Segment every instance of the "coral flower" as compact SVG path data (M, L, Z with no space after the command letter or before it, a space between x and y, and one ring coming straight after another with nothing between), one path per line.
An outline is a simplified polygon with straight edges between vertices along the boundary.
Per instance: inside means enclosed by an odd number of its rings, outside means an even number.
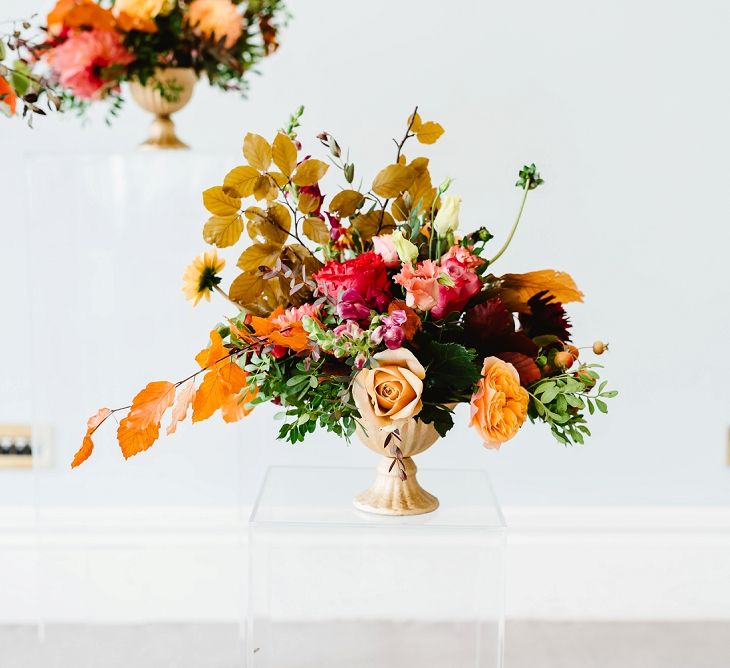
M425 260L414 267L410 264L403 265L401 272L392 279L406 290L406 303L409 307L424 311L428 311L437 305L439 296L439 287L438 280L440 273L440 268L436 263L430 260Z
M214 39L218 41L225 38L224 45L228 48L232 47L243 33L243 20L236 6L229 0L193 0L188 10L187 21L192 28L205 37Z
M470 425L475 427L483 439L485 447L498 450L501 444L511 439L515 435L526 419L529 396L526 390L521 386L518 373L513 365L496 357L487 357L484 361L481 379L478 384L478 388L471 400L471 416Z
M209 302L211 291L222 281L218 274L225 267L225 261L217 256L216 249L205 252L191 263L187 268L183 276L183 292L186 298L192 301L195 307L203 297Z
M112 66L129 64L135 57L123 46L121 34L105 31L93 30L74 33L62 44L49 51L47 58L49 65L59 77L60 83L78 97L86 99L100 99L108 89L117 83L104 78L104 70Z

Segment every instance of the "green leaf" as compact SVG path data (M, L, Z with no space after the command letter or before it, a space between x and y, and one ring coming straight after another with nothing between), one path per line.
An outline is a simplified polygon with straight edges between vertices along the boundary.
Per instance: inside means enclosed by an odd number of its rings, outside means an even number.
M608 408L606 403L600 399L595 398L595 401L596 405L600 412L604 413L604 414L608 412Z
M442 395L444 389L455 391L462 391L470 389L480 379L480 371L474 363L475 353L459 344L453 343L439 343L433 340L427 335L420 335L417 340L417 351L419 360L427 368L426 381L430 387L438 387Z
M432 424L440 436L444 436L454 425L452 413L449 409L442 405L425 403L420 413L418 414L417 419L428 424Z

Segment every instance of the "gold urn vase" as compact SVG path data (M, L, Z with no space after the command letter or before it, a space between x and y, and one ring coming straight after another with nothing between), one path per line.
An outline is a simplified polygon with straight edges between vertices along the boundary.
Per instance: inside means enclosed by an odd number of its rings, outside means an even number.
M421 487L417 479L417 468L412 457L428 449L440 438L432 424L411 419L402 424L398 430L398 438L394 434L388 439L388 433L364 421L363 428L358 426L356 432L359 439L371 450L380 456L375 480L371 487L354 498L353 504L360 510L372 513L395 516L417 515L431 512L437 509L439 505L438 499Z
M190 148L177 137L171 115L184 107L191 98L194 85L197 80L197 76L193 68L159 68L155 73L144 85L138 82L130 82L130 88L131 94L136 103L145 110L155 115L150 127L150 136L139 147L145 149L185 149Z

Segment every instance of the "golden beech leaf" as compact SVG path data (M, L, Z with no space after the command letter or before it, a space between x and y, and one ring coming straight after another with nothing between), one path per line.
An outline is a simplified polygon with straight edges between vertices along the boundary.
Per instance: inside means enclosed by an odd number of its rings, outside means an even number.
M288 184L288 179L283 173L271 171L267 173L271 179L277 187L282 188Z
M317 244L324 245L328 244L330 240L330 235L326 223L321 219L317 217L307 217L303 223L303 232L308 238Z
M256 199L260 201L263 200L274 200L277 196L278 192L275 181L267 174L259 176L254 185L253 194Z
M320 197L309 193L300 193L299 197L298 206L299 211L306 214L313 212L318 208L320 201Z
M325 163L316 159L310 158L302 162L297 168L292 178L295 185L300 186L305 186L314 185L324 176L327 171L329 166Z
M205 375L203 381L195 394L192 405L193 409L192 422L196 422L207 419L217 411L233 395L238 395L245 386L247 381L247 375L234 360L230 359L214 365Z
M171 421L166 431L167 436L173 434L176 430L177 424L186 418L188 409L192 402L195 391L195 379L192 378L181 387L171 414Z
M422 122L420 115L416 112L409 116L407 122L411 132L416 132L421 128Z
M393 164L386 167L377 174L373 182L372 187L373 192L382 197L389 198L396 197L409 188L417 174L415 170L408 166L399 164Z
M519 274L505 274L498 279L500 283L496 293L510 311L521 312L529 312L527 301L541 291L546 291L561 303L582 302L583 295L569 274L548 269Z
M281 287L280 281L276 279L272 279L264 282L263 290L257 294L254 301L248 302L243 305L245 309L254 315L263 317L267 316L281 304L287 300Z
M243 221L239 214L225 216L212 216L205 224L203 230L203 237L206 242L221 248L232 246L239 240L243 230Z
M71 467L75 468L89 458L93 451L94 445L91 437L100 424L111 414L110 408L101 408L98 412L87 420L87 429L81 446L74 456Z
M126 459L149 448L158 439L161 419L164 413L173 403L175 396L175 385L167 381L158 381L150 383L139 393L135 396L128 414L120 423L117 433L117 438Z
M269 268L273 267L280 256L282 251L282 246L278 244L264 243L255 243L244 251L238 259L237 266L244 271L255 272L262 266Z
M438 123L431 121L422 124L418 130L417 129L416 137L419 142L423 144L433 144L439 139L444 132L443 127Z
M203 201L204 205L209 212L218 216L230 216L238 213L241 205L240 198L231 196L225 193L221 186L216 186L203 191Z
M245 272L239 275L232 283L229 289L229 295L232 300L240 304L246 304L255 301L264 289L264 280L260 272Z
M286 135L282 133L278 133L273 143L272 152L274 162L284 175L290 177L295 168L297 161L297 148L293 141Z
M373 236L381 234L387 234L393 231L396 227L395 222L390 213L378 209L358 216L352 220L351 225L366 242L371 240Z
M254 187L260 175L258 171L252 167L248 166L240 166L236 167L229 172L224 179L223 188L224 193L233 196L248 197L253 194Z
M276 202L267 210L265 232L270 241L283 243L291 229L292 220L289 210L282 204Z
M360 207L364 199L363 195L359 191L349 189L347 190L342 190L333 197L329 205L329 211L341 218L346 218L354 214L356 210Z
M243 154L250 166L262 172L267 170L271 163L272 157L272 149L268 142L260 135L251 133L247 133L244 139L243 148Z

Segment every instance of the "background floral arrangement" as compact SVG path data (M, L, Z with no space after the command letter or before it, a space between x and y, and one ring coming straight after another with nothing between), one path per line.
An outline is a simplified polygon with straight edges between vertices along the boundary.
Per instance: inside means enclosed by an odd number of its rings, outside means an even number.
M179 94L174 85L165 85L152 79L156 68L191 68L200 76L205 74L211 84L225 90L246 91L245 74L261 59L276 50L278 29L286 17L283 0L115 0L107 3L102 0L59 0L48 15L39 37L26 35L32 27L28 20L17 26L5 37L0 59L10 51L16 55L14 63L0 67L0 100L6 113L16 113L16 99L23 101L24 113L45 113L37 103L40 96L50 91L49 99L56 108L85 111L91 103L104 99L110 103L110 114L115 117L123 102L119 85L126 81L155 82L164 98L174 101Z
M215 292L235 306L236 314L210 332L210 344L195 357L200 368L181 382L150 382L127 407L101 409L89 419L85 436L72 465L77 466L93 453L92 434L112 413L129 410L118 426L117 437L125 458L149 448L158 437L163 414L173 406L167 433L173 433L192 407L192 422L203 420L220 411L225 422L238 421L263 401L281 405L279 437L296 444L319 427L349 439L361 419L390 433L397 459L398 429L411 418L432 424L441 436L452 428L454 405L470 403L471 423L489 449L512 439L526 420L545 423L561 444L582 443L590 433L584 414L607 410L605 400L617 394L599 380L598 365L580 361L581 351L571 343L570 325L563 304L583 299L570 275L551 270L495 275L491 270L514 237L528 194L543 183L534 165L522 167L516 185L523 192L517 216L504 245L492 252L490 232L484 227L463 235L458 234L460 197L447 194L451 180L433 185L427 157L407 158L403 151L409 139L432 145L444 132L438 123L422 120L415 109L397 146L394 162L377 173L369 188L355 184L355 165L329 132L317 136L346 184L331 197L324 196L321 184L331 165L301 152L296 132L302 111L301 107L271 142L256 134L247 133L242 147L246 165L233 168L220 185L203 192L203 203L212 215L202 228L205 241L219 248L233 247L246 232L251 241L236 260L240 272L226 292L220 286L224 262L213 248L196 259L185 272L183 292L195 304ZM608 346L596 341L591 350L599 356Z

